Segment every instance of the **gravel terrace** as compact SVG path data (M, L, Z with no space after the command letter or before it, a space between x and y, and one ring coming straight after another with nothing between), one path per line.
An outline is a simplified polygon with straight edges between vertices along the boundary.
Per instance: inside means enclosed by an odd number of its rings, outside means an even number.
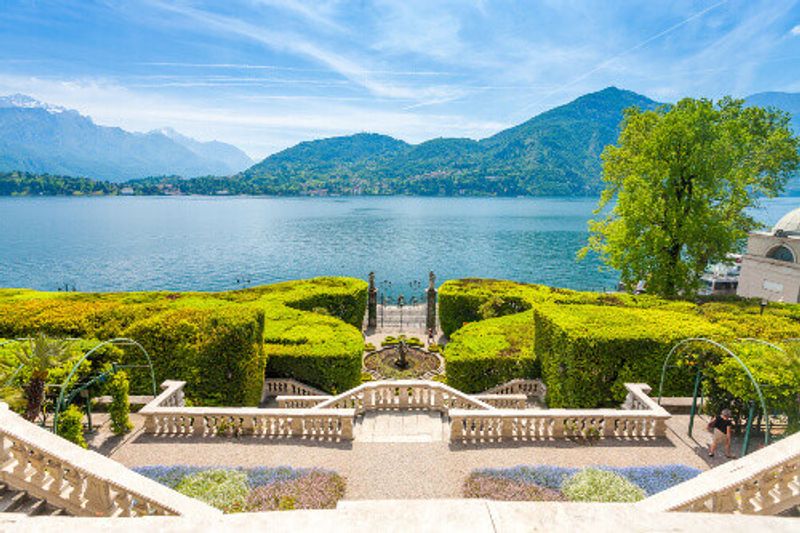
M92 438L92 448L128 466L183 464L203 466L268 466L319 467L334 470L348 479L346 499L404 499L461 497L461 485L470 471L476 468L543 464L567 466L609 465L622 466L669 464L679 463L706 470L725 461L720 453L713 461L707 457L705 448L708 438L703 420L696 422L695 441L686 435L687 416L673 416L667 438L646 441L630 440L603 440L592 446L564 440L516 444L510 443L471 445L457 445L446 442L366 442L328 443L290 439L148 436L141 432L141 418L133 414L136 430L123 438L109 436L106 425Z

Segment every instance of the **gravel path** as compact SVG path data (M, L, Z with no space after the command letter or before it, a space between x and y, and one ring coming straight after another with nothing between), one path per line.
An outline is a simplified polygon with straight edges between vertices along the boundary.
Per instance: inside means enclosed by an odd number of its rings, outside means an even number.
M452 498L461 496L461 486L468 473L475 468L541 464L568 466L606 465L619 466L670 464L678 463L705 469L709 468L704 453L704 435L699 436L700 444L686 437L680 417L675 418L675 431L670 431L668 438L649 441L602 441L592 447L564 440L543 443L507 444L486 444L478 446L452 445L446 442L415 443L376 442L323 443L294 440L274 440L254 438L208 438L151 436L142 434L139 421L136 432L121 442L111 438L105 441L99 436L95 443L103 453L128 466L183 464L218 466L267 466L320 467L335 470L348 479L346 499L379 499Z

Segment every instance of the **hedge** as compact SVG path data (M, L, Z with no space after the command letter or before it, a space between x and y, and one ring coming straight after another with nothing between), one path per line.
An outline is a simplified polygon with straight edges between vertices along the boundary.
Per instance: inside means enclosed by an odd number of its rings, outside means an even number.
M624 382L645 382L656 388L658 384L664 359L677 342L688 337L708 337L719 338L729 335L729 331L702 318L672 311L589 305L542 305L534 313L536 333L535 340L535 352L541 361L543 378L548 387L547 400L550 407L590 407L618 405L625 397ZM692 367L671 368L664 390L664 395L684 395L689 388L693 374Z
M282 283L237 291L214 293L135 292L131 293L53 293L15 289L0 290L0 337L24 337L41 331L50 335L94 339L130 337L140 342L148 352L154 364L157 383L167 379L186 380L188 398L197 404L255 405L259 402L268 356L276 357L269 366L270 375L292 377L329 391L346 389L358 383L364 343L359 329L366 306L367 283L360 279L326 277ZM149 377L147 371L131 372L131 389L137 393L150 392ZM126 361L143 359L133 350L127 350ZM92 360L90 371L97 371Z
M447 384L468 393L481 392L515 378L537 378L541 376L541 369L534 354L533 310L518 314L471 323L456 331L451 338L445 349Z
M800 305L771 303L762 311L759 301L742 299L702 302L667 300L648 295L584 292L492 279L451 280L441 285L439 313L443 331L452 338L444 349L448 383L469 392L481 391L510 379L536 377L541 373L549 389L549 404L554 407L593 407L616 404L624 398L624 382L648 382L655 390L659 383L663 358L677 341L694 336L704 336L725 342L741 337L757 337L772 340L800 337ZM691 395L692 369L684 366L668 370L665 394Z

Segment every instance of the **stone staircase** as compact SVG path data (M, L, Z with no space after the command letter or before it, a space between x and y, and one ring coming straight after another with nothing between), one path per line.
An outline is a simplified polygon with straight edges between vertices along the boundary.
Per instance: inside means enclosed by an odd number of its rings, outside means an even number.
M68 514L62 509L52 506L42 499L31 496L27 492L20 490L16 490L5 484L0 481L0 513L14 513L29 516L64 516Z

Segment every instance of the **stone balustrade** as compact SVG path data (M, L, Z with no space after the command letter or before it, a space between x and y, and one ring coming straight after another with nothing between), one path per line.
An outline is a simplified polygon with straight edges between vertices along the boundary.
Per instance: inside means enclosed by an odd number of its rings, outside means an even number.
M484 394L472 395L473 398L484 402L498 409L526 409L527 407L528 396L524 394L509 394Z
M60 508L75 516L102 517L161 515L179 515L211 518L222 513L199 501L182 495L156 482L137 474L118 463L92 451L86 450L24 419L10 411L6 404L0 403L0 481L17 490L23 490L55 507Z
M279 408L299 409L306 408L311 408L333 397L329 395L319 396L295 396L287 395L285 396L278 396L276 400Z
M262 402L268 398L282 395L301 396L325 396L325 393L315 388L290 378L266 378L264 382L262 390Z
M544 383L541 379L514 379L502 384L491 388L481 393L481 395L500 394L506 395L515 394L522 394L529 397L534 397L541 400L545 397L547 389Z
M739 459L711 469L688 481L641 501L637 505L647 511L679 511L775 515L800 505L800 433L790 436Z
M165 381L162 385L163 392L139 412L145 419L144 428L146 433L157 435L182 435L199 437L222 436L289 437L325 440L353 440L353 424L355 413L353 409L328 409L322 412L309 409L267 409L248 407L185 407L183 403L183 388L186 382L174 381Z
M451 422L451 441L472 442L503 441L527 441L563 438L652 438L666 436L666 421L670 418L670 414L645 394L651 389L645 384L626 384L630 402L635 404L637 408L623 409L553 409L541 410L499 409L492 412L481 411L451 410L449 414Z
M439 382L414 380L398 380L394 381L385 381L369 382L318 404L312 410L324 410L333 408L354 409L357 414L375 410L399 410L410 409L440 411L446 413L453 409L470 410L496 410L493 406Z

